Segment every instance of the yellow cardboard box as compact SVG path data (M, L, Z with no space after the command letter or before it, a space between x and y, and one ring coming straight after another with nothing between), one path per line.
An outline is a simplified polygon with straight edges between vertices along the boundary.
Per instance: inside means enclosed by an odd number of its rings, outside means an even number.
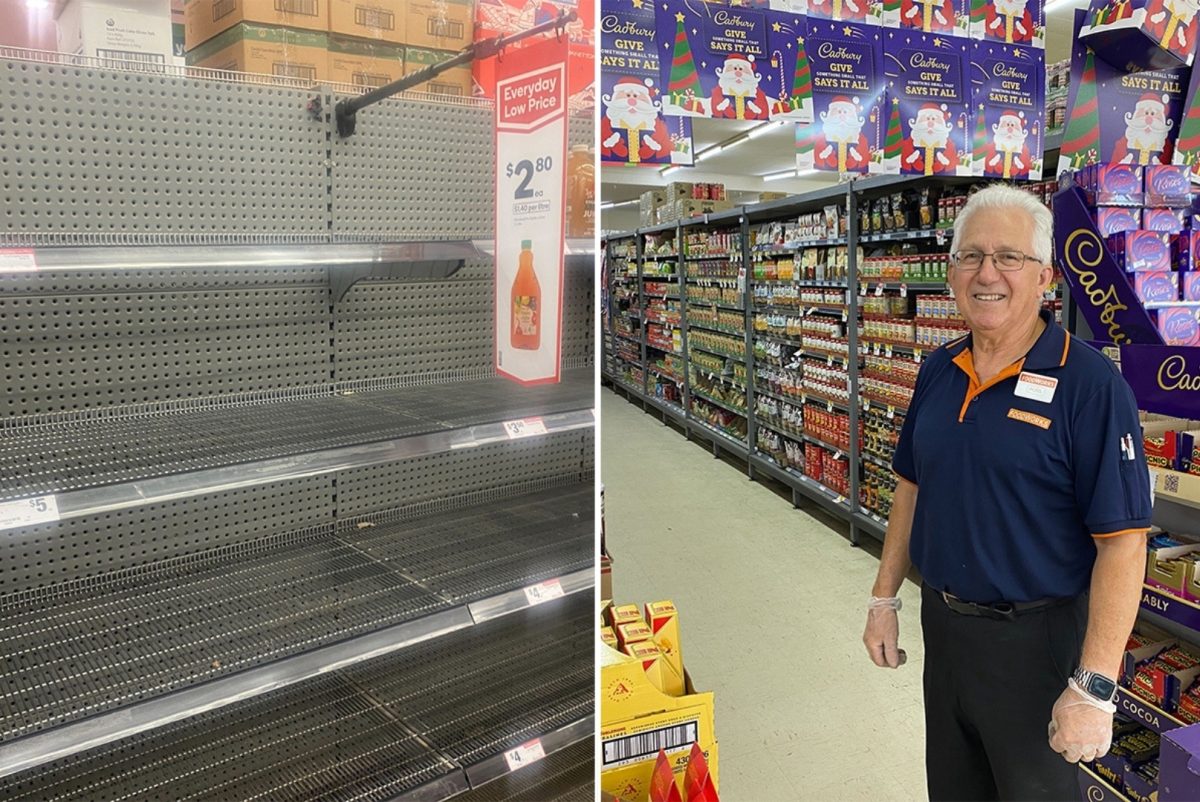
M187 62L189 66L263 74L313 81L328 80L328 34L309 31L241 24L229 29L187 54Z
M659 648L663 656L663 691L674 696L682 695L684 691L684 664L682 656L678 612L672 601L648 602L645 607L645 619L652 632L652 640Z
M470 97L473 93L473 80L470 66L459 66L446 71L430 80L411 88L411 91L419 91L427 93ZM411 46L406 48L405 57L405 75L452 58L456 53L439 52Z
M378 87L400 79L404 74L404 47L380 42L371 42L330 35L328 45L329 81L366 87Z
M649 626L639 620L638 622L617 625L615 628L619 644L623 648L632 643L652 641L652 634Z
M184 11L185 49L189 52L210 39L238 24L245 23L257 23L327 33L329 26L328 0L185 0Z
M407 10L407 44L422 48L458 51L473 43L474 29L474 8L472 0L408 0L406 4Z
M616 649L618 648L618 642L615 632L609 627L603 625L600 629L600 638L603 643L611 648Z
M644 623L641 613L637 605L633 604L617 605L612 607L610 612L611 624L615 627L625 624L634 623Z
M664 656L658 646L652 641L628 643L622 651L629 656L641 661L642 668L654 687L659 690L665 692L665 665Z
M682 783L692 743L697 742L705 755L715 784L719 790L718 751L713 718L713 693L696 693L690 678L686 679L685 696L670 697L654 687L638 660L601 645L600 651L601 675L600 695L602 756L601 773L601 790L623 799L645 799L659 749L665 750L682 793Z
M327 0L329 4L329 32L398 44L407 44L408 0Z

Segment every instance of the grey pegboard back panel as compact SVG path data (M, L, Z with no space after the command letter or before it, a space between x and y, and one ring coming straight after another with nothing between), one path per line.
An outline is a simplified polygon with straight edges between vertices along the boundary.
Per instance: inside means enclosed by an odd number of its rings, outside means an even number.
M17 416L313 385L330 382L329 292L322 269L299 268L262 271L147 271L136 276L120 270L40 275L0 280L0 354L3 360L0 418Z
M76 583L126 569L239 544L332 521L334 506L334 485L331 477L320 476L222 492L183 500L22 528L20 535L0 538L0 592L5 598L62 583Z
M334 237L389 239L468 239L493 236L494 228L494 176L493 111L487 107L427 103L401 97L382 102L357 113L357 132L350 138L335 137L332 146L333 170L332 197L333 209L332 230ZM344 98L335 94L334 104Z
M491 371L494 357L494 283L490 263L473 262L463 268L467 275L445 281L363 282L353 287L335 308L334 340L335 371L338 382L450 371Z
M594 458L594 429L531 438L417 458L396 464L349 470L337 474L337 513L339 520L393 509L397 507L484 490L503 488L537 480L573 476L582 478L590 474Z
M595 122L594 113L584 115L572 115L568 121L568 148L577 145L587 145L591 148L595 149Z
M567 260L564 276L563 307L563 336L561 358L564 369L586 367L594 364L595 354L595 272L590 257L575 257Z
M22 198L22 203L8 203L0 219L0 239L11 242L62 242L63 235L93 236L107 232L145 236L180 235L226 242L231 235L248 242L259 236L275 238L282 234L306 239L327 234L326 124L309 116L305 107L312 93L296 89L5 59L0 64L0 186L7 198Z

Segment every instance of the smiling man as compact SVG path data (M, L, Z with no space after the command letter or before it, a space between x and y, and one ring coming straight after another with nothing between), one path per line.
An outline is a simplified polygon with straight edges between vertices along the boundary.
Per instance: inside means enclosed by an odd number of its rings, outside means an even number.
M1052 214L1031 194L1002 184L975 193L955 222L949 283L972 334L938 349L923 364L893 462L898 482L863 639L872 660L881 667L899 667L897 592L911 564L923 577L921 618L925 644L924 681L928 791L932 800L1066 800L1079 798L1075 763L1105 754L1110 744L1115 686L1124 647L1135 620L1145 563L1145 536L1151 517L1150 491L1135 400L1128 386L1105 356L1066 333L1040 305L1051 278Z

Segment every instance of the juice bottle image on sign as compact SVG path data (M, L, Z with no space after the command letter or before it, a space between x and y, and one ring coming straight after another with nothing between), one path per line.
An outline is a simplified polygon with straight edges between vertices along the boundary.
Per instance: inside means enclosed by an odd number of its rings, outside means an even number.
M540 288L533 265L532 245L531 240L522 240L517 273L512 288L512 323L511 344L513 348L528 350L538 350L540 346L540 322L541 300Z

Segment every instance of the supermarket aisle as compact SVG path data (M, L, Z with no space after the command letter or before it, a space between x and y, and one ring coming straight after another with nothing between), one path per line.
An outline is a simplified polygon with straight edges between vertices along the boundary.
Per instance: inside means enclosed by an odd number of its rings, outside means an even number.
M905 801L924 798L919 589L908 582L902 591L901 646L908 652L908 664L895 672L876 668L869 661L860 640L877 560L764 485L757 483L616 394L605 389L602 398L602 477L606 487L607 542L614 559L614 596L617 604L672 599L680 610L684 661L699 690L715 691L720 787L723 802L768 802L774 800Z

